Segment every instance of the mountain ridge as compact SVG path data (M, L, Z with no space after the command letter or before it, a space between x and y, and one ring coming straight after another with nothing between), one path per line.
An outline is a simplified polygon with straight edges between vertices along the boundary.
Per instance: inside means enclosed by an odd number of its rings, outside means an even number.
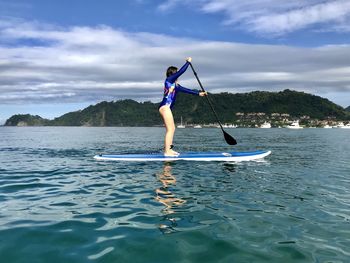
M346 120L350 119L350 115L348 111L325 98L302 92L293 91L288 89L280 92L273 92L257 91L246 93L229 93L209 94L211 100L217 113L220 117L221 122L231 123L238 119L236 113L251 113L251 112L268 114L277 113L283 113L288 114L292 117L297 118L304 116L308 116L313 119L321 119L334 118L340 120ZM128 99L108 102L104 101L77 111L67 113L52 120L45 119L37 115L14 115L5 122L5 126L113 126L151 126L162 125L162 121L158 111L158 107L159 103L145 102L137 102L133 100ZM216 120L205 98L179 93L177 101L173 111L176 124L180 121L182 115L185 123L214 123Z

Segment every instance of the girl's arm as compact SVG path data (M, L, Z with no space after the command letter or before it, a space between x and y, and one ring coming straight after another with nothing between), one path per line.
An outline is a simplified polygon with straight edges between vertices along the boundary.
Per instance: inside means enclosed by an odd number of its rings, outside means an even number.
M176 86L176 90L182 92L195 95L200 95L200 92L198 90L194 90L186 88L178 84Z
M187 69L189 65L189 64L188 60L176 73L168 77L167 80L168 81L172 83L174 83L178 77L180 77Z
M167 80L168 81L172 83L174 83L178 77L179 77L186 71L188 67L190 62L191 62L192 58L190 58L190 57L186 59L186 63L174 74L168 77Z

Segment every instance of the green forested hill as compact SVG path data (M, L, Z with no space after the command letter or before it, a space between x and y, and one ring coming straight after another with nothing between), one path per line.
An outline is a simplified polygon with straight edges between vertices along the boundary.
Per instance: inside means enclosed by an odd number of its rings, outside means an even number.
M215 106L215 108L223 122L232 122L233 116L236 112L241 112L245 113L254 112L262 112L267 114L276 113L287 113L294 117L298 117L306 115L318 119L324 119L331 115L339 119L347 119L349 116L343 108L326 99L306 93L287 90L280 92L263 92L259 91L247 93L228 94L230 93L211 94L210 98ZM179 99L173 113L178 119L181 115L187 117L188 121L192 121L198 123L206 123L214 121L211 111L205 98L188 96L187 94L179 94Z
M259 91L246 93L229 94L231 93L209 94L210 98L222 122L233 122L236 118L235 114L238 112L246 113L255 112L262 112L267 114L276 113L287 113L294 117L300 117L306 115L318 119L325 119L330 116L335 117L340 120L346 120L350 118L350 114L343 108L326 99L310 94L288 90L280 92L263 92ZM102 102L79 111L67 113L53 120L46 120L38 116L24 115L15 115L6 121L5 125L10 126L26 125L30 126L35 125L68 126L149 126L162 124L161 118L158 112L158 103L144 102L140 103L132 100L122 100L111 102ZM179 122L182 115L183 121L189 123L211 123L215 122L215 118L205 98L179 93L174 110L175 121Z
M41 117L37 115L34 116L29 114L16 114L18 115L14 115L11 117L5 122L5 126L45 126L50 124L50 120L46 119L44 119Z
M119 100L121 101L109 102L102 102L92 106L90 106L80 111L68 113L51 121L51 125L68 126L146 126L155 125L160 123L160 118L157 111L157 105L153 103L149 102L138 103L138 102L131 100Z

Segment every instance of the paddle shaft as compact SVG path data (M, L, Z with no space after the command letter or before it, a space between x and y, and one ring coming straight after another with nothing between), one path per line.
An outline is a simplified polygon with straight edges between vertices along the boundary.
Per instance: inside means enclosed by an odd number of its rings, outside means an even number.
M215 116L217 121L219 124L222 131L224 132L222 125L215 110L214 109L214 108L209 98L207 97L209 96L205 96ZM191 62L190 64L191 68L198 82L200 87L203 92L207 92L204 89L202 84L198 77L198 76Z
M237 143L235 139L230 135L224 131L223 127L213 106L208 96L205 96L216 118L216 119L219 124L222 131L224 135L224 137L226 141L229 145L236 145ZM202 91L205 92L206 92L204 89L202 84L198 77L198 76L192 64L193 63L189 63L194 74L200 86Z

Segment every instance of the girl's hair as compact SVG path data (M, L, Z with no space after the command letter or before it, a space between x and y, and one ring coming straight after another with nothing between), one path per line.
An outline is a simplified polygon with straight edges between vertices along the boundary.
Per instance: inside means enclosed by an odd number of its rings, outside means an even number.
M176 73L178 69L178 68L174 66L171 66L167 69L166 73L166 77L168 77Z

